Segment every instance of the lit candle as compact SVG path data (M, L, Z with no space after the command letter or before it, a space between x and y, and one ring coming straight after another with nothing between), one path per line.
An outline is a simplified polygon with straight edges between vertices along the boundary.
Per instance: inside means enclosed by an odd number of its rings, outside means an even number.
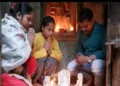
M45 78L43 82L43 86L49 86L50 82L50 76L45 76Z
M58 74L58 86L70 86L70 72L68 70L65 69L61 70Z
M71 25L70 30L71 31L75 30L74 29Z
M58 25L56 25L55 32L59 32L60 26Z
M50 86L58 86L53 79L52 81L51 79Z
M52 84L49 86L54 86L54 81L52 80L50 84Z

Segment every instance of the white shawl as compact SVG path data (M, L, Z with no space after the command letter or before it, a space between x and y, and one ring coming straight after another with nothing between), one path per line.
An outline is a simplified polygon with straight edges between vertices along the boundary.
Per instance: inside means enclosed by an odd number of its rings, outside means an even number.
M14 18L13 17L8 15L9 14L5 14L5 16L2 20L1 24L2 28L1 26L2 42L2 66L5 71L8 72L25 63L29 57L31 52L31 47L28 40L27 36L27 32L23 26Z

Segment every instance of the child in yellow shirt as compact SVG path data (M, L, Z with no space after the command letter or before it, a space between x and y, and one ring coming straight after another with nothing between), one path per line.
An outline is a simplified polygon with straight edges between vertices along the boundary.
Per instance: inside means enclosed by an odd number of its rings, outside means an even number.
M62 54L60 48L59 50L59 45L56 39L54 38L53 33L55 26L55 22L53 18L49 16L45 16L47 17L44 17L42 22L41 23L41 29L40 27L41 32L37 33L34 40L34 44L33 48L34 47L32 52L34 57L36 58L38 63L38 67L36 71L36 73L34 77L34 82L37 82L39 78L40 79L43 75L44 76L50 75L49 76L57 71L58 65L62 57Z

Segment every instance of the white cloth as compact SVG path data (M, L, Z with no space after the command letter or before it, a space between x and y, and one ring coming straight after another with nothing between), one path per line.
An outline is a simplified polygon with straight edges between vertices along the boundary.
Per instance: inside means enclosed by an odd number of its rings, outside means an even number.
M84 63L83 68L84 70L88 71L92 71L94 73L104 72L105 70L105 61L103 60L98 59L94 60L90 65L88 62ZM75 60L74 60L70 62L69 61L68 67L67 67L69 71L75 71L77 65L80 65L78 64L77 64Z
M2 20L1 24L2 28L1 26L2 42L2 66L5 71L8 72L11 70L12 70L26 62L30 55L31 51L31 47L28 40L27 36L27 32L23 26L14 18L13 17L8 15L9 14L5 14L5 16Z

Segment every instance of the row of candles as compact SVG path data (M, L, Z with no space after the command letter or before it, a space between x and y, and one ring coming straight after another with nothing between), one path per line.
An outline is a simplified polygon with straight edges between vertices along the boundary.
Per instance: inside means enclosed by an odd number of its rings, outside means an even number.
M55 28L55 32L60 32L61 27L60 26L58 23ZM68 32L70 32L74 31L74 27L71 25L69 29L65 30Z
M65 70L63 70L58 73L58 83L56 83L57 78L55 77L53 77L52 81L50 77L51 76L45 76L44 83L43 81L43 86L71 86L70 83L70 72L69 71L64 69ZM83 74L82 73L78 73L77 78L77 83L74 85L72 86L82 86L83 84Z

